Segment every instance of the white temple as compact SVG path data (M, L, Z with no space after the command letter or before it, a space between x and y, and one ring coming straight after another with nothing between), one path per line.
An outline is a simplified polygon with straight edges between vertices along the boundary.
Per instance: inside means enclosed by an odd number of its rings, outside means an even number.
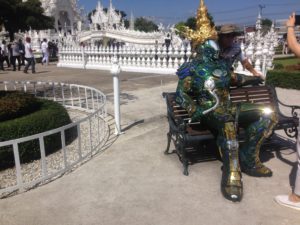
M94 12L91 16L91 24L82 28L83 20L80 10L78 9L77 0L40 0L45 10L45 14L55 18L55 30L36 31L32 30L17 35L30 36L35 50L35 54L38 54L40 45L42 39L54 40L58 43L59 51L59 67L66 67L92 69L99 69L110 70L113 58L117 57L120 65L124 71L130 71L152 73L169 73L174 74L178 67L180 65L190 58L192 54L190 45L188 41L183 42L180 37L176 35L174 25L166 27L160 24L157 31L153 32L144 32L134 30L134 18L131 12L130 25L129 29L124 26L124 22L121 15L113 6L111 0L106 10L99 0ZM265 75L268 69L272 69L272 63L275 51L274 49L278 43L278 36L273 26L267 34L263 35L261 32L261 15L259 14L257 19L256 28L256 32L252 35L246 35L245 40L241 47L244 53L255 67L255 69ZM241 64L237 64L235 68L236 72L248 74ZM0 34L5 34L5 29Z
M93 27L94 30L98 30L98 25L100 29L100 30L104 30L108 28L115 28L117 29L121 27L122 25L122 16L119 12L118 14L112 4L112 0L110 0L110 5L106 13L100 1L98 1L98 5L97 5L95 13L91 16L92 23Z
M56 31L62 31L62 30L66 32L74 33L74 29L78 29L79 24L81 23L81 19L80 14L78 9L77 0L40 0L47 16L51 16L55 18L55 23L54 28L55 26Z
M51 16L55 18L55 22L54 26L57 32L58 31L73 32L74 28L78 29L78 23L80 24L81 20L80 13L78 9L77 0L40 0L44 9L45 13L47 16ZM24 3L28 0L23 0Z
M40 0L45 11L46 15L54 17L55 21L54 30L33 31L32 30L28 31L25 35L32 37L32 41L37 47L42 39L45 38L48 40L56 40L62 46L74 46L80 43L85 43L85 45L99 45L99 43L106 45L109 43L119 43L131 46L146 46L163 45L167 37L171 37L171 45L180 48L182 42L180 38L175 34L175 30L168 27L167 28L160 26L158 31L152 32L134 31L134 18L131 12L130 23L129 28L126 28L121 13L117 11L110 0L108 7L104 7L102 3L99 1L94 12L91 16L91 25L82 27L86 18L82 18L82 14L79 9L77 4L77 0Z

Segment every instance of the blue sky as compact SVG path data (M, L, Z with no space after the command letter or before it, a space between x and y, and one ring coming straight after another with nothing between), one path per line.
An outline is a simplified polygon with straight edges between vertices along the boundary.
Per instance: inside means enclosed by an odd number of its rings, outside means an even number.
M300 0L253 0L249 1L241 0L204 0L210 13L214 18L216 24L229 23L234 23L242 25L250 25L255 21L259 11L259 5L265 6L262 9L262 14L263 18L268 18L272 20L277 19L286 19L291 12L294 11L300 15ZM189 16L194 16L198 7L200 0L112 0L113 4L115 8L126 12L129 17L132 11L135 17L146 16L144 17L152 18L157 22L161 22L167 25L176 23L180 21L185 21ZM86 12L89 12L96 7L98 0L79 0L79 6L83 6ZM104 7L109 7L109 0L100 0Z

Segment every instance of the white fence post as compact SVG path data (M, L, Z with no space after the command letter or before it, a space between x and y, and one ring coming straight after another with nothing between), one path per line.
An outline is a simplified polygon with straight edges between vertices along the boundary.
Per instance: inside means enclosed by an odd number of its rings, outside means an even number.
M113 80L114 96L114 106L115 124L115 134L119 135L123 133L121 131L120 120L120 88L119 79L119 75L121 71L120 66L118 63L117 58L118 57L114 56L112 64L111 71L110 71L113 76Z

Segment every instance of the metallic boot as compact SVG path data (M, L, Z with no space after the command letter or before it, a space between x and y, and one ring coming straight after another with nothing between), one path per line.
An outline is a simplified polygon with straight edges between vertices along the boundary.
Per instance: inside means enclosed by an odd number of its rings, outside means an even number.
M232 123L225 123L225 137L219 137L219 145L222 151L223 167L222 175L221 188L222 193L226 199L234 202L241 201L243 193L243 187L241 174L239 162L239 156L238 152L239 150L234 127Z
M272 171L268 167L264 166L260 160L259 155L261 146L264 140L270 135L275 124L273 119L267 118L262 117L260 120L252 124L247 128L246 133L247 139L240 151L240 157L241 167L241 171L251 176L258 177L268 177L272 176Z
M260 149L262 143L265 138L263 136L258 142L255 146L255 144L245 144L245 146L241 149L240 153L241 171L250 176L259 177L271 177L272 175L272 171L261 162L259 157Z

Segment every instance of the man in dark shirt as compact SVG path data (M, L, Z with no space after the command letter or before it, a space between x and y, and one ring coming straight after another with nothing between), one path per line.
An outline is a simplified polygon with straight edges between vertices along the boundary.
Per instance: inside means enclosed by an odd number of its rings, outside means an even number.
M249 61L247 57L245 57L241 50L240 46L239 44L234 42L236 36L240 33L238 29L235 25L231 24L228 24L221 26L219 33L218 31L219 39L220 53L220 57L226 59L226 60L231 67L235 61L240 61L244 68L245 68L255 76L262 76L262 74L255 70Z
M0 46L0 70L3 70L4 72L3 61L2 49Z
M19 39L18 46L19 46L19 50L21 62L21 65L25 65L25 47L21 39Z

